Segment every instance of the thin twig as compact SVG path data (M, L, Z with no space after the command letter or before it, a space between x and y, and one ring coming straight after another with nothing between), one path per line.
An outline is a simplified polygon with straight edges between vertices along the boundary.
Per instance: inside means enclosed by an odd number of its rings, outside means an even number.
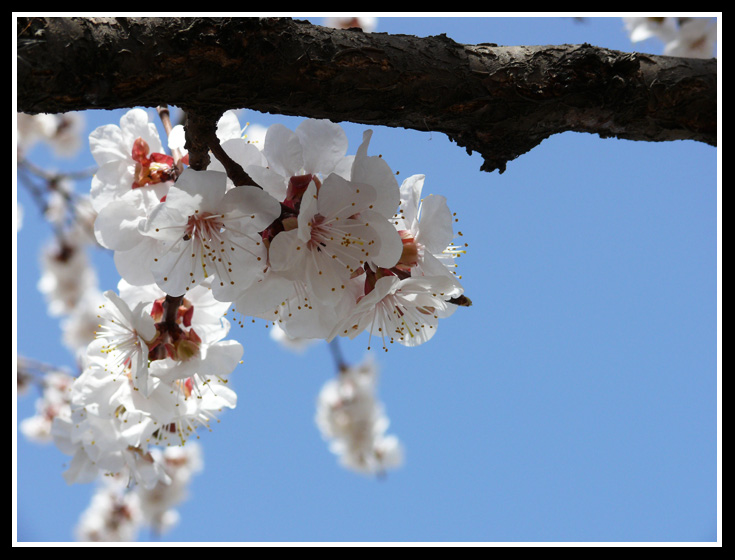
M349 369L348 365L345 361L342 354L341 349L339 345L339 339L335 338L328 343L337 368L340 373L343 373Z
M230 157L224 150L215 134L210 136L209 141L209 146L211 151L224 167L228 176L236 186L254 186L262 189L244 170L241 166Z

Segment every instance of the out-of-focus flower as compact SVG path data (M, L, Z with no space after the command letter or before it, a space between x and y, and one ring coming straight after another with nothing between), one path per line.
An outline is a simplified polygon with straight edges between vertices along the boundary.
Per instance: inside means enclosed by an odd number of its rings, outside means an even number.
M677 35L666 44L664 50L664 55L695 58L710 58L714 56L714 51L717 38L717 20L712 18L681 18L679 29Z
M341 29L360 29L365 32L373 32L377 28L378 18L376 17L362 16L349 16L345 17L324 17L323 26Z
M75 155L82 145L82 138L81 134L84 127L84 116L80 113L46 114L42 113L33 115L22 113L17 113L17 147L20 153L24 153L40 142L45 142L49 144L56 155L60 157L69 157Z
M349 367L341 370L334 379L329 380L322 388L317 401L316 423L324 439L329 442L329 449L339 457L340 464L347 468L365 474L384 474L386 470L402 466L404 456L403 447L395 436L386 434L389 424L384 408L376 395L378 376L377 366L371 358L356 367Z
M126 487L128 481L123 477L105 477L92 498L89 506L82 514L75 528L75 537L78 542L131 542L136 541L143 524L143 513L140 503L140 497L137 493L128 491Z
M717 18L661 17L624 17L623 20L631 41L635 43L654 38L661 40L664 44L663 55L696 58L710 58L714 56L714 50L717 38Z
M91 265L83 243L74 232L70 231L65 237L62 245L56 240L49 243L42 252L41 259L41 266L42 272L37 287L46 299L49 314L53 316L65 315L71 313L78 303L89 290L96 290L98 283L96 271Z
M52 441L51 429L54 419L58 416L68 416L70 412L70 391L74 378L70 373L62 371L50 371L43 374L42 387L42 395L35 402L36 414L21 421L19 427L24 436L37 443L48 443Z
M188 498L191 481L194 475L199 473L203 467L203 463L201 447L197 442L190 442L183 446L168 447L161 451L155 450L171 481L169 484L160 483L149 489L139 487L135 490L138 496L144 523L152 528L157 535L161 535L171 529L180 520L176 507Z

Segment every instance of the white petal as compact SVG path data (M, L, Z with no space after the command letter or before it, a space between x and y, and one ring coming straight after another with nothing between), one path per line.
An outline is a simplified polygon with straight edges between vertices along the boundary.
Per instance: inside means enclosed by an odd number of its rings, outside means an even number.
M167 204L174 206L182 203L182 212L188 215L194 214L193 210L206 211L218 213L220 201L225 194L227 186L227 177L225 173L207 170L201 171L187 168L181 175L167 196ZM177 190L187 194L190 198L184 203L185 198Z
M246 222L242 224L243 228L247 225L247 231L261 231L271 224L281 213L280 203L268 193L258 187L248 186L241 186L229 190L223 198L220 211L225 214L227 223L241 213Z
M287 178L294 175L298 174L303 167L303 160L302 147L299 138L295 133L279 123L270 126L266 135L263 152L267 159L271 168L277 173Z
M261 152L254 146L241 138L231 138L221 143L222 148L232 160L239 164L244 169L248 166L255 165L262 166L266 166L267 162ZM223 164L216 158L212 158L207 170L213 171L226 172Z
M311 228L314 217L320 212L321 201L317 196L317 190L315 181L311 181L302 197L301 204L297 221L298 225L298 236L301 241L305 243L311 239Z
M226 340L211 346L206 349L206 353L202 358L203 366L199 373L206 375L212 375L223 376L232 373L242 357L244 351L241 344L233 340Z
M243 315L270 319L274 318L273 311L293 294L294 290L292 281L274 272L269 271L263 279L252 284L243 292L239 295L235 302L238 313Z
M74 455L67 470L61 473L68 485L69 484L77 483L84 484L89 483L95 480L99 472L97 466L92 462L83 449L79 449Z
M183 125L175 125L172 129L168 137L168 146L170 150L174 150L178 149L185 154L186 152L185 145L186 141L185 134L185 129Z
M389 218L395 214L400 202L400 188L393 172L383 158L376 156L368 156L367 151L372 133L370 129L363 134L363 142L358 150L353 163L351 181L368 184L374 187L377 192L377 199L373 209Z
M299 137L302 148L304 169L306 173L314 174L319 173L326 177L345 156L348 145L347 137L341 126L324 119L307 119L296 128L295 133Z
M188 216L196 210L196 200L173 186L170 193L179 202L178 206L167 199L165 203L160 204L151 211L147 219L140 221L138 225L139 230L142 234L166 243L172 244L177 242L183 237L188 221ZM183 212L178 209L183 207Z
M133 143L137 138L141 138L147 143L151 153L163 153L163 148L156 127L150 120L148 114L145 110L138 108L134 108L123 115L120 121L120 126L125 136L125 142L130 145L128 156L131 158Z
M323 216L329 218L339 217L340 219L352 216L362 211L372 208L378 203L376 190L369 184L363 184L353 181L349 181L336 174L330 174L319 189L318 200L319 213Z
M100 210L95 220L95 236L97 240L103 247L118 251L126 251L138 245L144 237L138 229L139 222L145 218L142 210L124 201L116 201L110 203Z
M238 118L236 112L232 110L227 110L220 118L217 125L216 135L221 142L235 138L241 138L242 134L242 129Z
M403 216L405 220L407 227L413 228L418 219L418 210L421 199L421 195L426 175L418 174L405 179L401 185L400 190L400 204Z
M349 278L349 271L340 263L338 259L333 259L317 251L311 251L309 255L304 259L306 266L303 270L308 287L314 294L318 300L326 305L334 305L341 298Z
M108 163L130 158L132 163L132 143L128 148L125 144L122 130L117 125L105 125L95 129L90 135L90 149L93 156L98 165L104 165Z
M283 201L287 193L287 182L283 176L266 167L260 166L249 166L244 169L256 183L272 196L279 201Z
M419 222L419 232L415 240L422 244L428 251L435 254L440 253L449 246L454 238L452 216L451 212L447 205L445 197L438 195L430 195L422 201L421 208L421 214Z
M285 273L287 278L294 279L292 271L301 269L301 263L305 257L307 250L305 242L300 239L298 230L281 231L272 239L269 249L269 260L272 270Z
M201 283L209 274L205 267L206 263L201 253L201 249L191 242L181 242L173 246L166 252L158 257L157 261L150 268L157 284L166 294L177 297L185 294L187 290Z
M150 284L155 282L150 266L154 259L160 252L159 242L153 238L146 237L143 241L128 251L115 251L114 256L114 260L116 268L121 277L131 284L138 286Z
M379 240L379 252L375 253L371 252L370 260L376 265L383 268L391 268L396 265L402 254L403 246L400 236L393 223L377 212L367 211L361 213L360 218L375 231Z

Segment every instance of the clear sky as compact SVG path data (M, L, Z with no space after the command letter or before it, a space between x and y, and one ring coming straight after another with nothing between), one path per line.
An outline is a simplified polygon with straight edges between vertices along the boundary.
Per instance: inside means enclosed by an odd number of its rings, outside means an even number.
M212 430L201 434L205 470L193 479L190 498L178 508L182 519L162 540L206 542L710 542L718 540L718 372L717 353L718 149L697 142L643 143L570 133L555 136L508 164L505 174L480 172L481 157L467 153L441 134L374 127L371 154L381 154L401 179L417 173L426 174L424 192L446 196L470 250L459 260L464 288L474 304L440 323L436 336L420 348L394 347L374 355L381 367L380 395L395 434L406 448L406 464L377 480L340 468L314 424L315 400L322 386L336 371L324 342L299 355L279 348L261 321L232 332L245 348L244 362L231 376L230 386L238 392L238 408L224 412ZM444 33L458 42L537 45L585 42L608 48L661 53L661 43L630 44L620 18L524 18L380 17L376 31L426 36ZM94 489L92 485L67 486L61 474L70 458L53 447L30 443L17 432L17 541L67 542ZM61 343L59 323L48 316L38 285L40 248L52 235L27 192L18 186L17 198L23 209L23 225L17 236L17 354L73 368L75 360ZM30 155L35 164L55 169L84 169L94 164L87 148L71 163L40 147ZM102 290L116 288L118 277L109 254L96 254ZM244 111L241 122L295 126L302 120ZM366 355L366 335L340 345L349 363L358 363ZM122 111L85 113L88 131L102 124L118 124ZM17 419L33 415L34 393L17 400ZM365 127L343 123L354 154Z

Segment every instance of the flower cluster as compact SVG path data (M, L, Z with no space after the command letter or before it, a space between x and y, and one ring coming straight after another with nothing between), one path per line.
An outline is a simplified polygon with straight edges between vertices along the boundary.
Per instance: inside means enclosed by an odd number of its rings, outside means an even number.
M55 417L51 432L57 447L74 458L64 476L68 483L91 482L100 474L126 474L147 489L161 483L169 483L170 479L160 460L156 460L155 446L182 446L199 426L208 426L222 409L236 407L236 395L227 385L226 376L234 370L244 351L238 342L225 339L231 323L221 320L227 304L215 301L207 285L198 286L180 300L178 308L171 310L163 292L155 286L134 287L121 279L118 295L111 291L105 292L106 302L100 306L98 337L88 346L85 369L69 389L69 413Z
M195 442L185 447L172 447L161 450L154 450L157 461L161 464L171 482L169 484L159 483L150 489L139 486L130 486L126 478L118 476L110 476L102 478L89 506L83 513L75 530L77 540L84 542L108 542L135 541L142 527L150 527L158 536L164 533L177 523L179 516L176 507L187 498L189 484L193 475L201 471L202 467L201 449Z
M92 195L99 212L95 228L99 243L113 250L118 271L132 285L155 284L169 296L181 296L207 280L217 301L232 302L240 314L276 322L290 338L332 339L338 336L354 337L367 330L387 343L394 342L410 346L421 344L433 336L439 319L455 311L451 300L463 292L452 262L463 250L453 245L453 218L443 197L431 196L420 202L424 176L411 176L400 187L392 170L382 157L368 155L371 131L367 131L355 155L347 156L347 137L340 126L325 120L306 120L293 131L279 124L269 127L261 150L236 133L238 125L218 126L218 135L223 149L259 186L234 186L216 158L206 170L185 169L181 173L157 151L161 144L143 120L143 115L132 110L112 132L96 131L92 136L92 152L109 172L96 180ZM160 162L155 172L139 170L142 160ZM231 113L222 118L231 123Z
M337 377L328 381L323 387L319 395L317 403L316 423L324 439L329 441L330 450L339 457L340 464L352 470L365 474L382 474L388 469L400 466L403 461L403 449L398 439L392 435L386 435L389 423L382 404L377 400L376 393L378 374L377 365L369 359L356 367L347 367L341 370Z
M386 341L410 345L420 344L433 335L438 318L449 315L455 306L447 302L464 291L451 267L432 267L444 261L433 258L435 253L452 260L458 254L452 246L452 217L443 198L435 197L437 211L423 215L424 239L415 236L418 232L420 195L424 177L411 177L400 187L391 169L381 157L367 155L372 132L366 131L355 156L346 156L347 141L341 127L327 121L306 120L294 131L275 125L269 129L265 139L263 154L267 159L268 167L249 166L244 169L281 204L280 215L260 234L267 248L267 258L256 282L233 300L239 313L274 321L291 339L318 338L330 340L338 336L354 337L366 330Z
M366 131L355 155L347 155L347 136L340 126L325 120L306 120L294 130L274 124L257 144L246 139L235 114L230 111L219 120L216 134L222 149L256 184L236 187L216 157L205 170L187 167L188 158L179 126L169 133L169 156L146 112L135 108L124 115L118 125L103 125L90 135L90 149L99 166L91 184L90 203L95 214L94 235L99 244L112 251L120 279L117 291L106 291L99 306L95 336L81 356L82 372L66 391L64 412L56 416L49 432L60 449L73 457L64 476L69 483L94 481L100 474L136 481L142 492L175 484L160 448L177 448L226 408L235 408L237 398L226 382L244 354L241 344L227 338L231 323L224 317L231 307L241 314L270 321L289 340L353 338L366 331L387 343L417 346L433 337L440 318L450 316L464 290L454 270L455 260L465 249L454 245L453 218L443 196L423 196L424 175L413 175L400 184L384 158L368 154L372 131ZM401 452L396 438L383 435L388 423L374 397L375 373L373 366L340 372L338 380L323 391L318 422L347 466L365 472L379 472L400 462ZM109 492L100 502L120 504ZM132 501L124 509L132 516Z

